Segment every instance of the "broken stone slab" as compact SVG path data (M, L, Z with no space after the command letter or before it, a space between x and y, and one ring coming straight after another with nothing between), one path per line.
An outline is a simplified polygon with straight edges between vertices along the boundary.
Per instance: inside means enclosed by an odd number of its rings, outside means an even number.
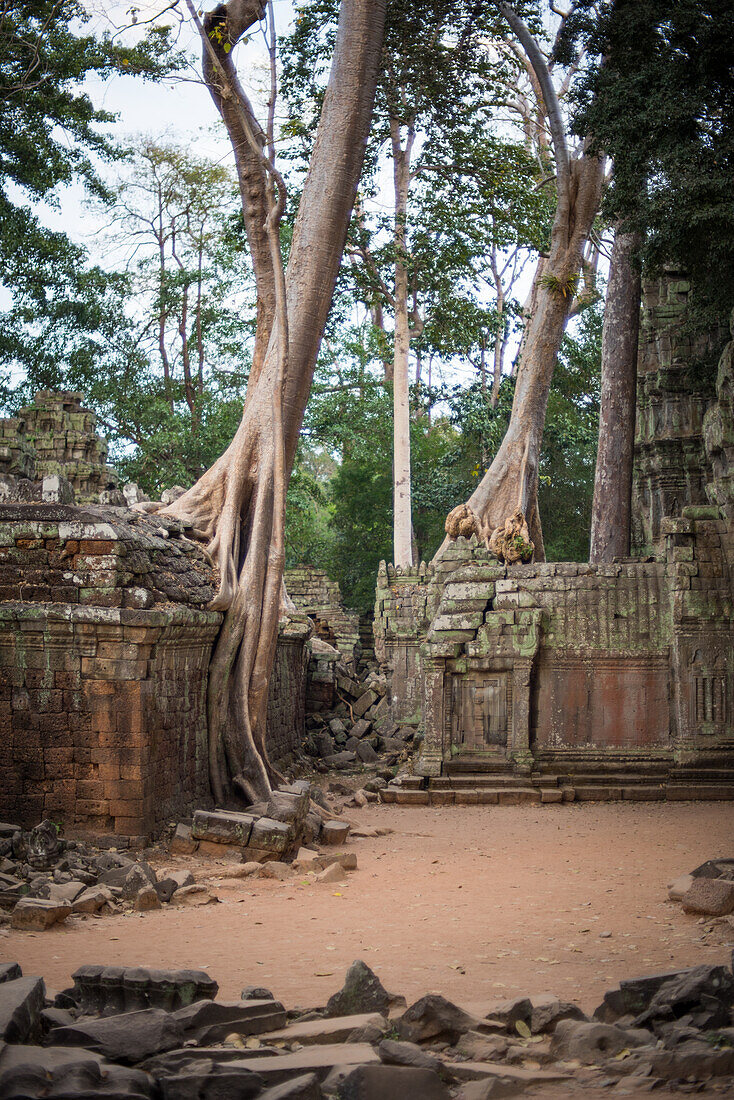
M156 1054L180 1047L184 1040L184 1030L178 1019L172 1014L156 1008L151 1008L98 1019L80 1019L72 1026L54 1028L48 1033L47 1042L50 1046L80 1046L92 1051L111 1061L131 1065L135 1065Z
M723 916L734 912L734 881L718 878L699 877L694 879L690 887L681 898L681 902L684 912L714 916Z
M568 1019L558 1022L551 1041L551 1055L558 1060L576 1060L585 1064L599 1064L627 1049L644 1045L650 1041L650 1035L594 1021L589 1022Z
M45 985L42 978L34 977L19 977L0 983L0 1039L8 1043L26 1043L40 1037L41 1023L41 1015L45 1002Z
M358 758L362 763L375 763L379 758L377 753L367 740L360 740L357 745L355 751Z
M192 840L233 845L243 847L249 843L255 818L248 814L220 810L212 811L197 810L194 812L191 833Z
M520 997L512 999L501 1001L491 1007L486 1015L486 1019L491 1023L499 1024L509 1030L514 1030L517 1022L521 1021L529 1027L532 1016L533 1008L531 1000L527 997Z
M691 872L691 876L694 878L704 877L709 878L723 878L730 881L734 881L734 858L719 858L706 861Z
M210 1058L198 1056L172 1072L163 1072L156 1076L163 1100L233 1100L248 1100L262 1095L263 1079L241 1062L221 1064Z
M531 997L532 1011L530 1021L530 1029L533 1034L546 1033L552 1033L560 1021L564 1019L572 1019L588 1022L588 1017L575 1003L563 1001L551 994L537 995Z
M99 884L122 889L127 891L126 897L134 897L136 891L145 885L154 884L157 876L149 864L143 861L137 863L126 859L126 860L103 871L99 876Z
M87 888L76 898L72 904L72 912L76 914L92 914L97 912L113 901L113 895L110 889L104 886L93 886Z
M10 962L6 963L0 963L0 983L11 981L22 977L22 970L20 966L17 962Z
M360 739L368 735L372 727L372 723L366 719L360 718L351 726L351 736L359 740Z
M339 770L343 770L353 765L357 759L355 753L346 750L323 757L324 762L329 768L333 768Z
M508 1049L509 1041L507 1036L499 1034L488 1035L472 1030L462 1034L454 1049L463 1057L471 1061L490 1062L503 1056Z
M724 966L704 966L681 972L662 984L651 998L647 1007L634 1021L634 1027L650 1027L657 1021L679 1019L688 1014L694 1014L694 1025L706 1029L726 1026L730 1021L731 1008L734 1004L734 975Z
M378 1052L381 1060L384 1064L405 1066L428 1069L439 1074L450 1069L438 1058L428 1053L416 1044L398 1040L384 1039L379 1043Z
M155 887L151 885L147 885L139 890L135 897L133 905L134 910L140 912L147 912L160 909L162 908L162 904Z
M323 1094L316 1074L301 1075L280 1085L273 1086L260 1094L259 1100L322 1100Z
M335 862L316 874L315 879L316 882L325 884L346 882L346 873L339 863Z
M156 1094L153 1080L142 1071L111 1064L92 1052L79 1048L44 1048L37 1046L7 1046L0 1054L0 1095L5 1100L41 1100L46 1098L107 1097L111 1100L148 1100Z
M477 1062L453 1062L450 1067L452 1072L457 1079L463 1081L472 1081L496 1078L514 1083L521 1091L530 1086L567 1080L571 1077L565 1070L545 1070L511 1066L505 1063Z
M347 1041L354 1031L374 1026L381 1029L386 1023L385 1017L378 1012L367 1012L353 1015L295 1022L280 1030L261 1035L262 1042L266 1044L289 1043L298 1043L303 1046L329 1044Z
M206 1058L217 1064L226 1064L230 1067L242 1066L264 1078L269 1087L297 1076L312 1072L322 1081L335 1066L350 1066L379 1062L379 1057L370 1045L365 1043L337 1043L305 1046L297 1052L285 1054L264 1054L259 1050L247 1051L229 1048L185 1048L167 1053L146 1062L143 1067L147 1072L159 1078L166 1073L179 1073L187 1065L200 1058Z
M248 843L248 847L274 853L287 853L294 842L294 831L292 826L288 823L265 817L261 817L254 822Z
M36 898L23 897L15 905L10 923L14 929L29 931L43 931L64 920L72 913L72 906L67 902L60 902Z
M207 886L202 883L196 883L180 888L175 892L172 900L175 904L190 907L200 906L209 904L217 900L212 894Z
M293 876L293 870L292 865L284 862L270 860L259 866L258 877L283 881L290 880Z
M594 1018L607 1023L612 1023L617 1019L626 1015L637 1016L646 1009L657 992L664 984L691 972L692 967L684 970L668 972L621 980L618 987L607 991L601 1004L593 1013Z
M179 823L176 827L174 835L172 839L170 849L172 853L186 855L195 853L199 843L193 838L192 834L191 827L183 823Z
M631 1070L649 1073L653 1078L676 1081L705 1081L713 1078L734 1074L734 1046L729 1046L718 1049L710 1043L696 1039L680 1043L670 1050L643 1050L639 1052L632 1051Z
M518 1082L506 1077L492 1077L464 1083L454 1094L455 1100L497 1100L501 1098L522 1095L526 1091L525 1082Z
M323 822L320 837L321 843L325 845L339 845L345 843L350 831L350 823L342 821L330 820Z
M376 975L367 964L360 960L355 960L348 969L342 989L330 997L326 1006L326 1016L333 1018L348 1016L364 1013L375 1013L387 1015L392 999Z
M267 805L265 816L270 819L291 824L298 830L304 821L309 808L310 798L308 791L298 792L279 789L272 793Z
M72 904L75 900L85 889L85 885L82 881L73 880L65 883L50 882L40 889L36 896L58 902Z
M264 1000L224 1001L204 1000L174 1012L174 1016L185 1032L187 1038L195 1038L200 1046L212 1045L223 1041L228 1034L257 1035L281 1029L285 1026L287 1019L285 1010L280 1002L268 999Z
M470 1030L480 1030L484 1021L466 1012L440 995L430 994L420 999L408 1008L396 1022L396 1028L400 1038L406 1041L417 1043L439 1040L455 1045L463 1034Z
M379 1064L377 1065L361 1065L352 1070L342 1078L338 1094L341 1100L450 1100L450 1094L446 1086L435 1071L425 1068Z

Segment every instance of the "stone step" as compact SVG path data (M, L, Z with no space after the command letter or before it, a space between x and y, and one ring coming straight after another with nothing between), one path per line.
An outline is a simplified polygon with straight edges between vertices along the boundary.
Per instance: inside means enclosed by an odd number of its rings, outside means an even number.
M693 782L689 783L668 783L666 790L667 800L684 800L727 801L734 800L734 783L722 784L709 784Z
M492 783L492 777L475 777L476 781L472 786L467 782L456 783L456 779L436 785L436 780L430 780L428 789L419 790L388 786L380 793L383 802L404 805L450 806L473 805L556 804L566 800L560 788L522 785L515 777L514 782ZM588 784L570 784L576 801L583 802L692 800L713 801L734 801L734 784L672 783L668 784L636 782L626 779L622 782L618 780Z
M475 789L485 787L497 788L507 786L528 786L524 778L519 780L517 775L501 773L503 774L479 774L447 776L429 780L428 785L430 790L452 789L457 791L464 789Z

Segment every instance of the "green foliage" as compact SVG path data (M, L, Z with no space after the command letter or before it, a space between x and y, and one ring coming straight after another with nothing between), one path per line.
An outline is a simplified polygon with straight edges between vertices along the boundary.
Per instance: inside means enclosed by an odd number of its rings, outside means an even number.
M649 272L669 263L683 266L692 276L700 324L705 327L725 316L734 304L734 275L730 261L734 245L734 205L730 196L734 174L734 82L731 75L734 52L734 8L729 0L580 0L567 23L563 46L566 56L583 44L590 60L578 91L577 132L592 138L596 146L614 158L614 179L606 200L607 213L644 234L643 256Z

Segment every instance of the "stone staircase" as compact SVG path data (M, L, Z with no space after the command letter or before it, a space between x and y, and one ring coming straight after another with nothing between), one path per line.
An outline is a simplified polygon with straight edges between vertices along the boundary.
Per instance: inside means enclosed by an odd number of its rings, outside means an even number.
M556 804L572 802L647 801L734 801L734 779L730 772L716 768L673 766L664 762L644 762L632 768L610 771L538 771L524 774L512 768L510 763L503 761L503 767L496 771L486 768L472 772L465 770L463 762L448 764L447 775L428 779L418 776L404 777L400 783L392 783L380 793L383 802L404 805L493 805Z

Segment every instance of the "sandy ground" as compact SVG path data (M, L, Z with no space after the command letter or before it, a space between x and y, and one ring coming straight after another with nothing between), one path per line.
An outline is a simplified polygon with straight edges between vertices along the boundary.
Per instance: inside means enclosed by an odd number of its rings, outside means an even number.
M339 986L351 961L362 957L379 975L386 987L411 1001L432 990L476 1011L514 994L551 991L593 1010L605 990L621 978L702 963L729 963L732 949L708 942L700 923L666 900L666 882L711 857L734 855L734 806L724 803L585 804L560 806L427 808L372 805L351 815L354 821L393 828L389 836L351 841L360 866L343 885L312 884L299 876L288 882L242 880L216 883L220 903L197 908L164 907L160 912L74 919L42 934L0 931L0 958L19 961L25 973L43 975L51 991L68 986L70 973L82 963L206 968L220 984L220 996L236 998L247 984L267 985L288 1007L321 1005ZM224 866L214 861L177 858L172 864L221 872Z

